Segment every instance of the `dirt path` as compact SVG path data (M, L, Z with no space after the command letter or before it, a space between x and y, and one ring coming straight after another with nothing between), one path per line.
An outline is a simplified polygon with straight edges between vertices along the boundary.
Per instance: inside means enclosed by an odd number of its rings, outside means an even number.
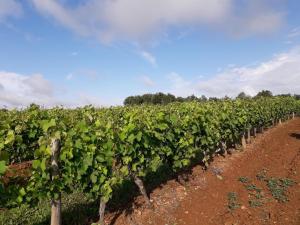
M291 225L300 225L300 117L271 129L260 135L242 152L236 152L224 158L219 155L205 172L199 165L194 168L187 183L184 187L174 180L169 181L153 191L150 195L153 200L154 210L147 209L142 205L143 201L141 197L135 198L132 208L118 215L110 215L107 219L108 224L125 225L123 224L142 225L150 224L157 225L222 225L270 224ZM292 180L298 182L293 184Z

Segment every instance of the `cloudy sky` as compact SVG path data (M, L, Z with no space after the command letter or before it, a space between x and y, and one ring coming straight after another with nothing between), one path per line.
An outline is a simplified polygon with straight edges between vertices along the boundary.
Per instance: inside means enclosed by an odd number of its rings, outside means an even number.
M268 89L275 93L300 93L300 0L142 0L0 0L0 107L23 107L33 102L46 106L60 105L75 106L90 104L107 106L121 104L126 96L146 93L167 92L180 96L186 96L191 94L221 97L227 95L234 98L241 90L252 96L262 89Z

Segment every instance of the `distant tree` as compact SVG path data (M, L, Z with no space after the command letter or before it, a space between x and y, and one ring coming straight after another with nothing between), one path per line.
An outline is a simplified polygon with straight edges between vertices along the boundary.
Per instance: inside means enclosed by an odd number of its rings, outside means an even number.
M185 97L177 97L169 93L167 94L161 93L163 92L157 92L159 93L152 94L148 94L132 96L127 97L124 101L124 105L133 105L152 104L156 104L154 105L161 104L168 104L174 102L181 102L196 101L200 102L211 101L230 100L231 98L227 96L223 97L224 98L211 97L207 98L204 94L200 97L195 96L194 94L184 98ZM264 97L269 97L273 96L272 92L268 90L261 90L255 97L255 98ZM246 92L242 92L238 94L237 99L245 99L250 98L252 97L244 93ZM33 109L40 107L37 105L33 104L29 107ZM294 94L294 98L300 100L300 95L299 95ZM282 94L280 95L276 95L279 96L291 96L291 94Z
M133 105L150 104L166 104L177 101L175 96L170 94L165 94L160 92L158 93L152 94L148 94L132 96L127 97L124 101L124 105Z
M185 100L185 98L181 97L177 97L176 100L178 102L184 102Z
M152 102L150 103L155 104L163 104L164 96L166 96L162 93L157 93L153 95L152 96Z
M151 104L153 100L152 99L153 95L151 94L145 94L141 96L142 102L144 104Z
M291 94L280 94L276 96L287 97L291 97Z
M300 100L300 94L294 94L294 98L297 100Z
M6 108L0 108L0 112L7 112L10 111ZM5 107L7 106L2 106Z
M204 95L202 95L199 100L204 102L208 100L206 96Z
M166 99L167 103L175 102L176 101L176 97L174 95L170 94L168 94Z
M209 97L209 101L218 101L221 100L216 97Z
M198 99L194 94L190 96L189 96L184 100L186 101L197 101Z
M232 99L228 96L226 95L222 98L220 99L224 100L228 100Z
M34 103L31 103L28 107L29 110L35 110L40 109L40 106Z
M130 96L126 98L123 103L125 104L123 105L134 105L135 98L132 96Z
M157 92L159 93L152 94L148 94L132 96L127 97L124 101L124 105L132 105L151 104L155 104L153 105L162 104L168 104L174 102L183 102L194 101L203 102L208 101L208 99L204 94L200 97L195 96L194 94L184 98L185 97L177 97L169 93L167 94L161 93L163 92ZM218 100L220 99L214 98L210 98L209 100Z
M271 91L267 90L263 90L261 91L255 96L256 98L263 97L272 97L273 95Z
M248 95L244 92L241 92L241 94L240 92L236 98L237 99L247 99L252 97Z

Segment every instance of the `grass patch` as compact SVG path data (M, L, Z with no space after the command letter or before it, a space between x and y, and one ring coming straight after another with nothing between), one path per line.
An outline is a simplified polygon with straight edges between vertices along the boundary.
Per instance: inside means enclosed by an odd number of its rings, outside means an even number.
M229 192L227 196L228 198L228 207L231 211L237 209L238 207L239 209L241 205L238 202L238 200L237 193L233 192Z
M248 202L250 207L258 207L263 206L263 202L261 201L263 198L262 191L263 190L257 187L257 186L253 184L248 184L250 185L245 185L245 188L249 191L251 191L251 193L249 193L251 197L250 198Z
M296 184L296 182L290 179L286 178L271 178L267 180L267 186L273 197L273 198L282 203L286 202L288 201L287 192L288 187L290 187Z
M248 184L250 185L245 185L245 188L249 191L254 191L258 193L262 192L261 191L261 189L257 187L257 186L253 184Z
M267 171L268 170L264 169L263 170L259 172L256 176L257 180L262 181L266 180L267 178Z
M255 196L256 199L262 199L263 197L263 195L259 192L260 193L256 193Z
M291 179L287 178L281 178L280 181L281 182L283 186L287 188L292 186L296 184L297 184L297 182Z
M249 178L245 177L239 177L238 180L239 181L242 183L249 183L251 180Z
M252 207L259 207L263 206L263 203L261 201L255 200L249 200L249 206Z
M257 180L262 181L267 187L273 198L277 200L278 202L283 203L288 201L287 192L289 187L290 187L298 183L292 179L286 178L275 178L267 176L267 169L262 169L256 176ZM259 207L263 206L267 202L272 201L272 198L267 198L263 190L252 183L250 178L243 176L238 178L238 181L242 183L245 188L248 192L248 202L250 207ZM228 195L228 205L229 209L233 210L234 209L239 208L240 204L237 201L237 194L234 192L230 192Z

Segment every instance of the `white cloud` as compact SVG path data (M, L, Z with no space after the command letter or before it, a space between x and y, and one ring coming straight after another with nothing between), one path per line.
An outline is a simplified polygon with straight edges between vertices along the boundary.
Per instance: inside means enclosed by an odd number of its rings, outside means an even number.
M103 103L101 103L99 98L93 95L88 94L84 92L80 92L82 93L79 93L79 96L75 104L73 104L73 106L78 107L82 106L83 105L92 105L98 107L103 106ZM105 103L104 105L106 105Z
M100 98L91 95L87 95L82 91L79 93L69 93L65 88L62 92L63 87L55 85L48 80L41 74L25 75L10 72L0 71L0 108L5 106L9 108L16 108L25 107L33 103L43 106L48 107L58 106L62 105L66 107L76 107L85 105L90 104L97 106L104 105Z
M277 5L278 1L274 0L250 0L252 1L247 1L243 3L234 5L234 10L237 12L230 17L229 16L227 23L231 23L231 27L227 25L225 29L229 29L232 34L236 36L248 36L254 34L268 34L273 32L277 30L282 26L284 22L285 14L283 11L278 9Z
M148 76L144 75L145 76L140 77L140 79L143 85L148 86L146 87L151 87L155 86L155 82Z
M22 7L20 3L18 1L14 0L1 0L0 3L0 22L6 18L7 17L20 17L18 16L22 15Z
M256 66L234 67L229 68L222 72L217 74L206 80L190 81L185 80L177 74L171 75L172 85L171 91L177 95L204 94L208 96L222 97L226 95L231 97L235 97L239 93L243 91L248 94L253 96L262 89L267 89L276 94L285 93L300 93L300 47L296 47L288 52L279 54L275 56L270 60L262 63Z
M183 77L178 74L174 72L173 72L168 75L167 74L167 78L171 83L171 89L167 92L169 92L178 96L186 96L192 94L194 94L196 91L194 87L193 88L193 83L190 81L185 80Z
M57 104L61 103L54 98L54 89L53 85L40 74L36 74L29 76L12 73L8 72L0 71L0 86L3 88L0 88L0 106L15 107L25 106L30 104L34 102L41 105L51 105Z
M240 35L247 35L272 32L280 27L284 20L284 15L277 5L275 0L254 0L250 1L226 0L187 0L183 1L173 0L118 0L114 1L108 0L88 0L72 7L60 1L50 0L30 0L38 11L43 15L50 17L63 26L82 36L93 37L102 41L107 42L117 39L126 39L138 41L155 37L163 34L166 29L173 27L197 27L205 25L215 27L220 30L230 31L232 33Z
M153 66L156 67L157 65L156 59L154 55L153 56L150 52L144 51L139 52L139 54L148 62Z

